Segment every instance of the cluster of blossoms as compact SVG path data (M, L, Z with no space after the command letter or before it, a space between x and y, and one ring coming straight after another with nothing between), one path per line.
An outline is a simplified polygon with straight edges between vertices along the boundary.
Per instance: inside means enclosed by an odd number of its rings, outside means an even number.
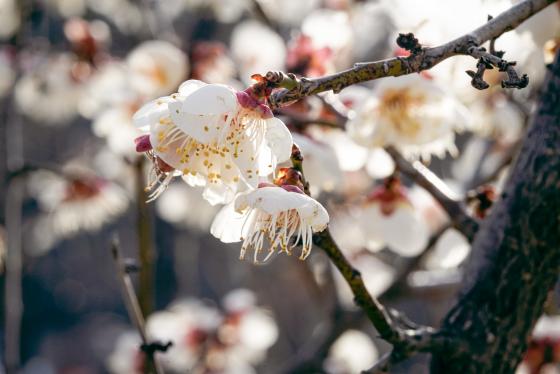
M255 373L254 366L263 361L266 356L266 352L278 339L278 328L272 316L264 309L256 305L256 298L250 290L238 289L230 292L224 297L221 309L196 299L189 299L172 303L166 310L153 313L146 322L146 332L149 342L172 343L165 353L156 354L166 373L183 373L187 372L208 373ZM120 336L113 351L108 360L109 370L115 374L139 374L144 372L146 363L145 353L140 350L140 339L136 333L126 332Z
M258 263L258 256L267 240L270 248L266 260L278 249L291 255L290 248L302 241L303 248L300 258L305 259L310 252L312 234L324 229L328 222L328 213L318 202L304 194L303 187L296 184L300 181L276 172L278 164L288 160L292 154L293 140L290 132L281 120L273 116L272 111L251 87L243 92L221 84L207 84L201 81L189 80L180 85L177 93L156 99L143 106L134 116L135 125L148 133L136 139L137 152L145 152L153 164L151 180L147 189L151 191L150 200L156 199L167 187L174 177L180 177L190 186L203 188L203 197L211 204L228 204L217 216L212 226L211 233L225 242L243 241L241 259L248 248L254 249L254 261ZM268 182L271 177L275 184Z

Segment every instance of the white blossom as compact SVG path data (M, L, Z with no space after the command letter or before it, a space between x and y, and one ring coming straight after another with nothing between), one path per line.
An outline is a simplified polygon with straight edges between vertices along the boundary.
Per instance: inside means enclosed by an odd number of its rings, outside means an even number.
M371 338L366 334L358 330L351 329L344 332L334 343L330 349L326 362L326 366L327 372L331 374L354 373L358 373L371 367L378 359L379 353Z
M150 144L156 157L162 160L173 169L173 173L157 176L163 187L168 184L173 175L183 175L183 179L191 186L205 186L204 197L212 204L230 202L239 187L257 186L259 177L266 177L274 171L278 163L287 160L291 155L292 136L282 121L274 117L268 107L259 103L246 92L237 92L226 86L191 80L182 84L177 94L155 100L147 104L135 114L134 119L138 127L150 126ZM163 189L156 189L153 198L160 194Z
M238 68L241 80L250 84L250 78L252 74L259 73L264 74L269 71L280 71L284 70L284 62L286 58L286 47L282 38L276 33L265 25L255 21L244 21L236 26L232 33L230 45L233 58L238 64Z
M189 64L186 56L181 50L168 42L157 40L152 40L141 44L131 51L127 58L127 62L131 76L130 80L134 90L148 98L152 98L167 94L174 92L187 75L189 68Z
M350 135L357 143L370 148L392 145L402 151L406 157L412 158L419 157L429 159L431 155L444 156L446 152L453 154L457 153L454 142L455 132L464 129L468 123L467 110L447 92L435 83L420 75L409 75L404 77L383 79L375 88L370 99L357 109L356 116L348 124L348 130Z
M260 262L258 257L267 242L269 246L268 253L263 261L267 261L279 248L279 252L290 255L294 246L298 245L301 239L302 250L299 258L303 260L310 254L312 243L312 235L325 229L329 220L328 213L322 205L292 186L279 187L275 186L263 186L257 189L239 194L233 203L226 206L217 215L211 228L211 233L225 243L243 241L240 258L243 259L247 250L252 248L254 263Z

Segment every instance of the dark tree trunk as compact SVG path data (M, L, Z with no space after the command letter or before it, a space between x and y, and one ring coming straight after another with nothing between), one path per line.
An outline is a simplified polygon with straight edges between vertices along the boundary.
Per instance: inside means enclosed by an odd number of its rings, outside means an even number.
M558 278L560 267L560 63L558 55L548 74L538 108L502 197L487 220L482 224L473 244L473 261L468 272L475 275L474 281L469 283L456 305L447 315L442 326L445 331L466 341L466 346L460 350L449 350L434 354L432 362L432 373L513 373L525 352L529 335L536 321L542 313L547 294Z

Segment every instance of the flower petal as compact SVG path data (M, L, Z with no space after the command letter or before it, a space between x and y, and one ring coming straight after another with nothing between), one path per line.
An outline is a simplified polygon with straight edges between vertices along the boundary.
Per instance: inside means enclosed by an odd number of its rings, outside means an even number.
M170 96L166 96L151 101L142 106L138 111L134 114L132 119L134 124L136 128L146 129L153 124L158 122L161 118L169 116L169 103L177 101Z
M218 140L223 133L228 122L237 111L238 105L236 97L233 91L224 85L212 84L200 87L182 100L170 104L169 108L172 118L178 127L201 143L207 144ZM185 86L184 91L188 90Z
M276 163L280 163L286 161L290 158L292 149L293 141L292 135L284 123L280 119L273 117L266 120L266 136L265 134L266 143L271 150L276 159Z

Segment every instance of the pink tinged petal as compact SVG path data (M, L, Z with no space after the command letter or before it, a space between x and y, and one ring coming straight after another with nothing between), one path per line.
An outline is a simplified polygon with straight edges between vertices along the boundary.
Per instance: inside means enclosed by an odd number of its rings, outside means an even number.
M170 111L171 117L177 126L182 129L185 133L202 143L207 144L218 140L224 129L236 112L238 107L237 99L234 92L229 88L222 85L212 84L204 86L193 92L180 102L170 104Z
M276 162L279 163L289 160L291 155L293 140L291 133L285 125L280 119L274 117L266 120L266 126L267 128L265 137L267 145L271 150Z
M238 91L240 92L236 92L236 97L239 104L244 108L250 109L254 109L258 104L258 102L246 92L244 91Z
M143 106L134 114L132 119L135 126L142 129L147 128L158 122L162 118L169 116L169 103L175 102L176 100L169 96L156 99L149 102Z
M280 186L280 187L289 192L292 192L297 193L304 194L304 193L299 187L292 185L282 185L284 186ZM260 189L262 183L258 185Z
M258 104L258 106L256 108L257 113L259 113L260 117L264 119L269 119L274 117L273 114L272 110L266 105L264 104Z
M136 152L137 152L141 153L146 152L152 149L152 146L150 140L150 136L148 135L143 135L141 136L136 138L135 140L136 148Z

